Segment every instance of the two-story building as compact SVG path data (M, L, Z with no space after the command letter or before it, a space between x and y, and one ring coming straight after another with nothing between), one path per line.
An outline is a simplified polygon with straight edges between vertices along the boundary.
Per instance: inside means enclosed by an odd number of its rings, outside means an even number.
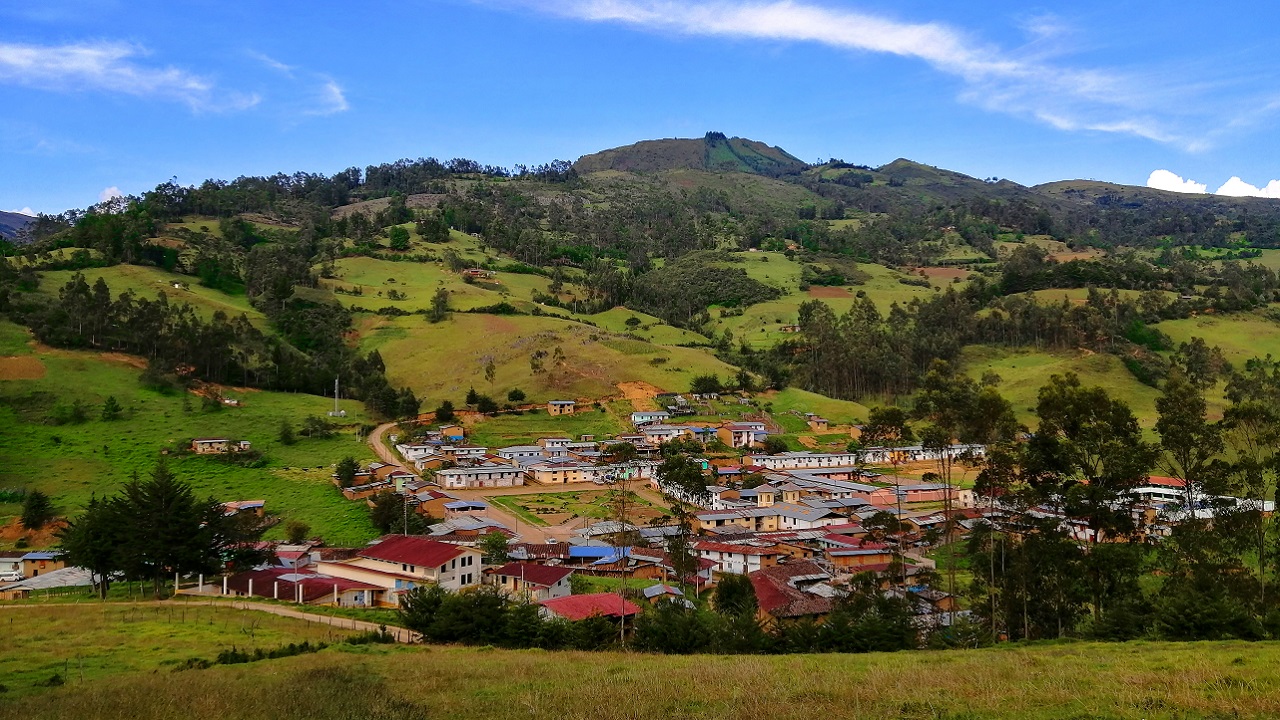
M432 584L453 591L480 584L483 554L480 550L462 545L446 543L420 536L386 536L357 552L355 558L339 561L322 561L316 564L316 573L373 585L385 589L382 601L392 605L398 605L399 594L421 585Z
M570 568L529 563L512 562L497 568L491 568L484 571L486 583L494 585L510 596L532 602L537 602L571 595L570 578L575 570Z
M552 416L569 415L575 413L576 402L572 400L552 400L547 403L546 407L548 414Z
M460 489L506 487L520 486L524 484L525 470L521 467L505 464L493 464L441 470L436 473L436 480L444 489Z

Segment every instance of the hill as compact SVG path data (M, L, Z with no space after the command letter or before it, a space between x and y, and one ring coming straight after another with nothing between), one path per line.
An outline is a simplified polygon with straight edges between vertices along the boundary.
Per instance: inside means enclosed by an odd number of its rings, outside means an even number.
M893 654L754 656L668 656L613 652L544 652L438 646L336 645L317 653L251 663L171 672L186 657L212 656L220 647L275 647L292 626L268 617L256 638L248 631L259 614L192 606L203 626L171 607L159 614L142 605L140 617L127 618L111 603L99 614L23 607L19 642L0 653L0 668L19 667L39 650L44 664L14 680L15 697L0 705L0 719L174 717L176 708L193 717L319 720L356 717L395 720L423 717L569 719L752 717L799 720L821 717L939 720L1108 718L1113 720L1275 717L1280 708L1274 664L1280 657L1276 643L1217 642L1209 643L1046 644L965 651L904 652ZM48 649L52 637L65 635L51 620L58 618L76 624L75 637L97 642L75 647L74 664ZM63 688L32 687L32 681L69 668ZM191 642L185 656L174 640ZM320 625L309 631L297 625L313 641Z
M32 217L19 213L0 211L0 238L11 239L15 238L19 231L34 220Z
M772 176L795 173L807 167L804 162L780 148L756 141L737 137L728 138L723 133L711 132L701 139L672 139L643 141L627 146L583 156L573 166L581 175L610 170L643 173L649 173L673 170L703 170L713 172L739 172Z

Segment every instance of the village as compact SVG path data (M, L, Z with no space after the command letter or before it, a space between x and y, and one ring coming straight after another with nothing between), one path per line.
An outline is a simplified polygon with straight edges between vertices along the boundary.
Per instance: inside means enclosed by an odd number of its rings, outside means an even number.
M399 425L413 437L389 436L395 450L379 454L402 462L374 462L332 482L347 500L371 505L392 497L404 513L423 517L426 533L387 535L363 547L329 547L317 541L270 544L272 562L253 568L231 568L221 577L175 578L182 594L352 608L397 608L406 592L427 584L463 594L486 584L519 601L537 604L544 617L575 621L598 616L624 623L656 602L670 601L694 607L726 576L745 576L754 590L760 622L821 621L834 609L854 577L873 578L884 594L909 599L919 629L945 627L968 615L962 596L943 581L932 553L958 543L979 524L1000 522L1005 512L998 500L975 497L971 482L953 483L951 467L976 468L987 451L982 445L863 447L853 440L845 451L768 451L768 422L742 419L713 424L676 424L680 402L665 410L635 411L629 417L634 430L611 437L543 437L535 444L492 448L469 444L463 425ZM51 588L91 584L88 571L63 565L56 551L0 555L0 599L23 598ZM1164 535L1177 520L1184 487L1176 479L1155 477L1137 491L1135 508L1150 533ZM199 437L191 442L194 453L247 452L249 441ZM673 457L695 469L698 480L675 482L664 472ZM226 502L225 513L265 513L265 500ZM1058 519L1078 541L1090 540L1088 528L1059 513ZM556 400L545 406L550 416L573 414L576 402ZM808 413L809 426L827 431L827 420ZM1046 506L1035 511L1048 518L1058 511Z

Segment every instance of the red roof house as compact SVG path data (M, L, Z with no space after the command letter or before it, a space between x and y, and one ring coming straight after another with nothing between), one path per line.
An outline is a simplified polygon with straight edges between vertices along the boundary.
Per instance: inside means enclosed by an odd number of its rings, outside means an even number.
M540 604L546 613L572 621L582 620L595 616L610 618L632 617L640 613L640 608L617 593L596 593L584 595L573 595L541 601Z

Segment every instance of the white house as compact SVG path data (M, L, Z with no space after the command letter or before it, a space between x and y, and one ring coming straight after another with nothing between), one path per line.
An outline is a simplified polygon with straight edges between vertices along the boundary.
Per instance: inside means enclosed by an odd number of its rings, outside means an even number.
M492 464L441 470L436 473L436 481L445 489L458 489L504 487L520 486L524 484L524 469L517 466Z
M630 418L632 425L638 427L644 425L656 423L663 423L670 419L671 415L666 411L636 411L631 414Z
M474 548L442 542L419 536L388 536L357 552L356 558L340 561L322 561L316 564L317 573L348 579L385 588L384 601L393 605L398 604L399 594L420 585L433 584L454 591L481 583L482 552Z

